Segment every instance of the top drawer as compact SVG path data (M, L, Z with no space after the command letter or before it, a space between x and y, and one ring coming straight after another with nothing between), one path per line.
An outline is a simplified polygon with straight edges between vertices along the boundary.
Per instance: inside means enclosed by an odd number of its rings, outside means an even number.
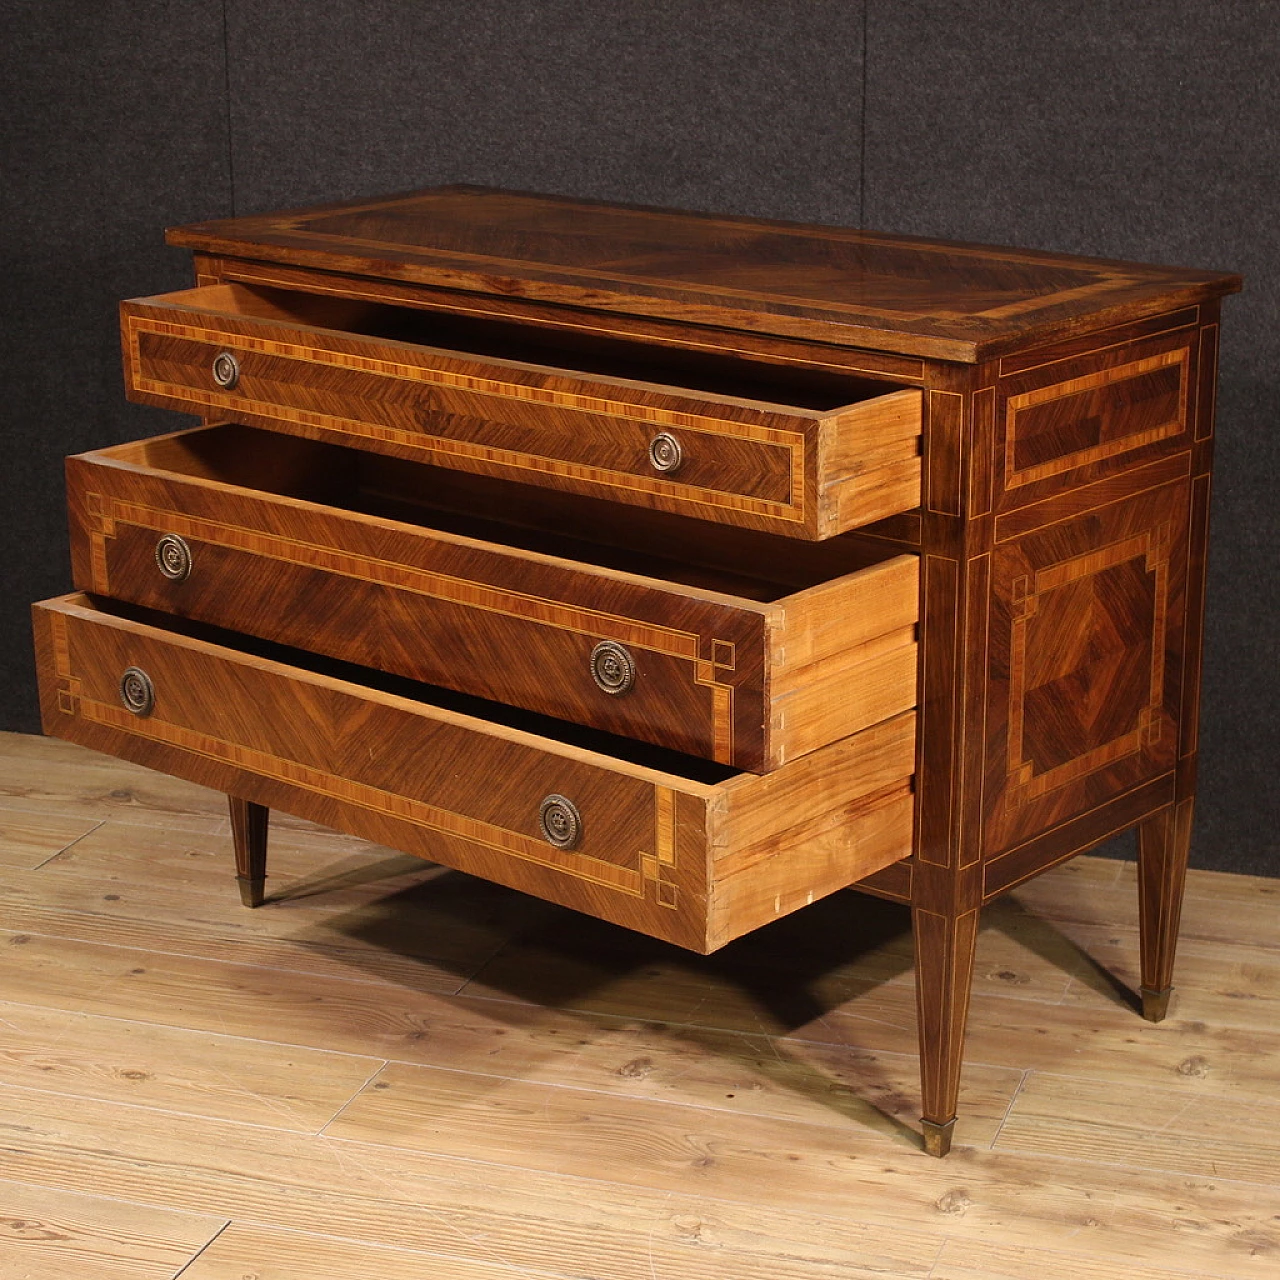
M919 505L921 391L829 372L661 350L638 343L554 333L532 333L512 323L433 314L408 308L257 286L220 284L121 304L126 387L132 399L362 447L435 464L808 539L832 536Z

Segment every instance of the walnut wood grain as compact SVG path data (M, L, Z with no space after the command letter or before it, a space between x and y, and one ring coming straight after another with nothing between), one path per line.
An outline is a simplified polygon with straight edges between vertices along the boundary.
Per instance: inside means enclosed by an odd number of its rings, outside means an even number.
M713 361L674 369L639 346L593 356L548 334L539 345L499 324L442 325L420 311L292 291L219 284L121 304L126 389L133 400L238 420L464 469L802 537L821 538L915 507L919 497L920 392L856 378L844 379ZM650 444L661 433L679 440L679 468L665 473L650 461ZM221 386L213 376L214 363L224 352L233 355L239 372L232 386ZM664 386L653 379L676 376L682 383ZM538 355L568 367L530 363Z
M1181 307L1240 288L1238 275L1168 268L1015 249L945 242L867 231L603 204L558 197L456 186L384 198L194 224L169 230L168 242L200 251L450 288L781 335L960 362L976 362L1008 349Z
M36 605L37 654L46 731L228 792L255 806L278 807L704 952L904 856L911 840L910 805L898 802L908 792L914 751L914 717L910 712L760 778L650 749L649 761L602 754L599 745L627 743L596 734L593 747L373 688L96 608L82 595ZM580 839L570 848L556 848L539 832L539 807L547 795L567 796L581 813ZM153 711L137 716L120 704L119 681L129 666L146 671L156 691ZM767 861L769 902L740 893L731 873L733 862ZM253 836L243 836L240 864L250 880L263 870ZM557 722L526 716L527 722L555 734ZM258 811L241 809L242 819L259 820ZM837 839L826 829L843 821Z
M775 546L774 558L794 586L767 581L756 554L700 566L695 546L680 560L633 550L604 554L596 538L542 537L496 518L462 525L428 503L438 472L412 464L363 466L364 454L240 427L216 426L73 457L66 463L74 577L79 588L617 733L751 770L767 770L915 706L916 559L852 540L824 553ZM622 644L635 661L635 684L621 695L601 690L590 672L593 649L602 642ZM177 535L191 551L191 572L172 581L156 565L157 541ZM491 483L484 498L496 517L502 513L508 490ZM634 521L614 542L638 535Z

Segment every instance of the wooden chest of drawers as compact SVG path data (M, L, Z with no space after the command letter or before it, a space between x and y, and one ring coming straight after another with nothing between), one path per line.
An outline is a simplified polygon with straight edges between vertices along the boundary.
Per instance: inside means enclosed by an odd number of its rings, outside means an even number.
M75 595L35 606L36 641L46 730L228 792L245 903L264 900L267 812L275 806L704 952L849 885L911 904L915 926L925 1142L936 1155L950 1147L978 915L984 901L1128 826L1139 825L1144 1013L1164 1016L1191 819L1219 297L1240 285L1228 275L449 187L410 196L180 228L169 239L196 250L197 288L121 306L129 396L201 415L204 426L67 460Z

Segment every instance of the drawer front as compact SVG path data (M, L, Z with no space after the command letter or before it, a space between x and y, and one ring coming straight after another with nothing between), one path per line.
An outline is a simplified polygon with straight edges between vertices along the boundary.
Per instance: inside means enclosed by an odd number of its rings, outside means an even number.
M762 778L703 764L678 774L664 769L679 757L655 755L663 770L638 761L632 746L626 759L276 661L95 608L83 595L34 606L36 652L45 732L378 841L701 951L888 865L910 852L914 716L903 715Z
M304 815L340 828L343 808L361 811L365 833L399 829L391 844L502 883L665 936L679 935L681 907L692 907L705 889L697 853L676 869L676 804L692 806L689 833L700 842L703 787L688 783L689 795L678 794L677 779L530 735L96 611L80 596L36 606L37 651L46 730L228 792L284 808L291 792L304 792L317 801ZM572 848L556 848L542 835L539 810L548 796L567 797L581 816L580 836ZM138 715L122 701L121 683L127 671L143 671L153 693L151 708Z
M761 768L765 749L764 681L765 613L761 607L736 607L650 581L370 518L100 463L92 455L69 460L67 470L75 586L107 596L745 768ZM176 578L162 573L157 554L176 535L189 558ZM598 683L592 668L604 679L629 660L630 687L612 693Z
M340 499L325 486L359 462L346 453L267 432L232 426L200 429L68 459L67 472L73 571L77 588L761 773L915 705L916 562L910 556L875 562L821 584L768 603L451 533L285 495L292 490ZM199 469L276 476L277 491L209 479ZM832 545L809 548L844 566L860 563ZM409 467L404 486L430 485L429 476ZM794 543L780 547L795 560Z
M208 287L122 305L126 386L131 398L213 417L226 417L320 439L347 441L402 457L714 520L809 537L824 536L910 508L918 501L920 398L918 391L888 393L844 414L771 405L719 395L497 360L242 313L250 294L238 285Z

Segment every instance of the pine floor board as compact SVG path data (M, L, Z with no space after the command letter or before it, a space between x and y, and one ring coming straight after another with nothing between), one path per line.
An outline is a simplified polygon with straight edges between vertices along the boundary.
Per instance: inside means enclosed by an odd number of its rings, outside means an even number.
M149 880L142 842L132 878L122 875L102 879L66 868L57 856L34 872L11 871L0 880L0 918L10 930L138 947L198 957L216 955L246 963L315 974L414 985L428 982L436 989L454 991L526 923L546 914L544 904L420 862L412 880L394 879L392 888L373 894L370 880L336 885L343 876L358 877L362 868L329 863L335 885L330 901L319 893L249 911L242 908L232 876L222 875L220 894L200 894ZM136 841L145 828L129 827L127 839Z
M786 1211L772 1203L767 1188L756 1188L749 1202L726 1201L702 1194L694 1180L680 1192L653 1191L636 1182L623 1185L590 1177L582 1170L551 1173L372 1144L349 1142L12 1089L0 1127L11 1176L40 1185L131 1196L132 1200L200 1213L231 1211L238 1220L496 1264L612 1280L634 1280L641 1259L653 1259L658 1276L675 1280L698 1274L708 1247L747 1255L760 1263L751 1280L765 1280L764 1264L799 1262L880 1268L892 1275L925 1276L942 1241L923 1221L913 1226L887 1213L888 1222L859 1220L854 1206L823 1195L813 1207L840 1217Z
M431 972L414 990L329 978L319 1001L313 976L227 961L152 952L133 947L0 931L7 962L3 988L13 1001L75 1015L89 1004L97 1014L167 1027L179 1016L182 1030L191 1029L331 1052L447 1067L492 1075L569 1083L633 1097L661 1097L686 1104L837 1125L868 1124L892 1133L913 1122L918 1106L918 1061L912 1052L879 1056L848 1045L655 1025L502 1001L442 997L430 990ZM1022 1072L976 1066L964 1082L969 1141L990 1142L1007 1109Z
M100 823L94 819L0 809L0 869L35 869L95 829Z
M1243 1099L1229 1095L1152 1088L1102 1087L1096 1081L1034 1073L1019 1093L996 1143L998 1148L1096 1160L1205 1177L1221 1177L1273 1187L1280 1179L1280 1100Z
M531 1277L553 1280L578 1280L595 1272L564 1273L405 1250L398 1250L267 1227L233 1224L182 1274L182 1280L346 1280L369 1275L381 1280L526 1280ZM853 1255L834 1261L803 1255L793 1258L777 1255L762 1259L710 1241L698 1241L702 1223L691 1216L685 1220L693 1247L684 1258L659 1246L652 1256L637 1256L637 1280L683 1280L694 1276L711 1280L884 1280L890 1276L923 1276L927 1259L893 1259L908 1269L885 1271L873 1254L869 1266L860 1266ZM671 1269L682 1265L692 1269L683 1272Z
M347 1276L575 1280L1053 1280L1272 1280L1280 1271L1280 937L1280 881L1192 872L1171 1017L1154 1027L1135 1014L1136 888L1132 864L1083 856L1022 887L983 915L956 1150L943 1162L921 1154L912 955L905 911L844 893L703 958L290 818L273 821L268 906L250 913L238 904L223 797L57 742L0 734L0 1160L0 1276L57 1280L333 1280Z
M232 1223L182 1274L182 1280L300 1280L350 1280L354 1277L375 1277L379 1280L507 1280L526 1280L531 1274L558 1280L564 1273L531 1272L527 1269L390 1248L261 1226Z
M948 1234L1000 1238L1040 1246L1056 1242L1112 1258L1151 1256L1170 1232L1164 1180L1135 1169L1037 1157L1022 1161L973 1150L951 1165L932 1161L904 1140L901 1160L880 1159L866 1132L808 1129L763 1118L729 1117L656 1103L618 1102L582 1091L391 1065L324 1131L329 1136L417 1151L431 1150L556 1174L570 1161L593 1178L670 1191L693 1180L705 1195L736 1200L757 1186L776 1208L814 1214L828 1200L888 1228L896 1221L949 1217ZM1231 1234L1214 1214L1242 1218L1280 1243L1268 1204L1257 1186L1221 1182L1184 1185L1182 1251L1216 1256L1230 1246Z
M381 1066L382 1060L281 1045L144 1022L0 1002L0 1085L31 1087L79 1097L125 1102L154 1108L310 1132L320 1130Z
M1224 1274L1195 1270L1177 1269L1177 1259L1169 1260L1174 1269L1098 1259L1075 1253L1055 1252L1041 1249L953 1240L945 1244L929 1280L1058 1280L1061 1276L1074 1280L1214 1280L1214 1275Z
M1187 940L1180 942L1173 995L1168 1015L1184 1021L1264 1032L1280 1027L1280 948ZM1113 945L1105 931L1099 931L1096 940L1088 945L1100 963L1126 985L1135 986L1138 980L1138 958L1131 947ZM1097 989L1074 981L1066 994L1066 1002L1094 1008L1097 1004ZM1280 932L1280 912L1276 912L1276 928Z
M165 828L169 833L180 830L228 830L225 797L190 783L93 752L60 740L0 731L0 809L12 813L34 813L99 820L113 817Z
M1280 880L1209 871L1197 870L1188 879L1180 931L1181 942L1198 941L1280 948L1280 934L1275 923L1280 915ZM1137 928L1136 862L1078 858L1046 877L1039 877L1016 888L1010 897L1039 918L1056 921L1072 921L1108 928ZM1113 875L1066 874L1068 868L1078 868L1090 865L1116 869Z
M0 1275L9 1280L170 1280L224 1225L223 1219L0 1180Z

